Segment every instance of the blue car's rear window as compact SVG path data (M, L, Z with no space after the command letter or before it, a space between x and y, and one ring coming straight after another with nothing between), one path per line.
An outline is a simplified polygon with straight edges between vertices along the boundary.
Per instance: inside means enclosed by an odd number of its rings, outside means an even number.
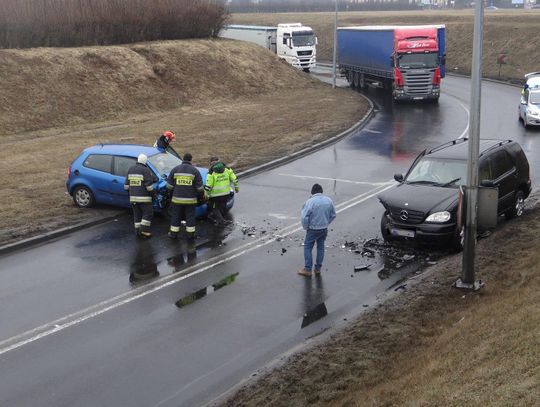
M111 172L112 160L112 156L110 155L94 154L90 154L86 159L83 164L85 167L105 172Z

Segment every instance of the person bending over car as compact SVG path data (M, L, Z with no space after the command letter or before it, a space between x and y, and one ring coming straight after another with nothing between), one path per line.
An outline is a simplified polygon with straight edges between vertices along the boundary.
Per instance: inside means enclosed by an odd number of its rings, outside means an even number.
M159 150L168 152L176 157L181 159L180 155L178 154L172 146L170 146L170 143L176 140L176 138L175 134L171 131L165 131L156 141L153 146L159 149Z
M135 165L129 168L125 183L124 188L129 191L130 201L133 211L135 231L138 236L147 237L151 237L150 227L153 216L153 209L152 200L155 193L155 188L154 184L158 181L156 177L147 165L147 155L140 154Z

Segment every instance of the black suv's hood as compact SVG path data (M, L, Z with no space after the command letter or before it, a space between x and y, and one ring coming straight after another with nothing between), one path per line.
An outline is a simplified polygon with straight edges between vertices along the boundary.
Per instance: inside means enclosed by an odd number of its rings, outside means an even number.
M442 187L426 185L402 183L396 187L378 195L379 200L386 206L395 208L408 209L421 212L425 214L448 210L451 211L456 205L458 200L459 190L454 187Z

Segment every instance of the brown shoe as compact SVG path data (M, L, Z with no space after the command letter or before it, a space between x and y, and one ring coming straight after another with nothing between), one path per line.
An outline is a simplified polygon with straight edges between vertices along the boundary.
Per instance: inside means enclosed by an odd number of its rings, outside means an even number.
M311 271L310 271L305 268L303 268L298 271L298 274L306 277L311 277Z

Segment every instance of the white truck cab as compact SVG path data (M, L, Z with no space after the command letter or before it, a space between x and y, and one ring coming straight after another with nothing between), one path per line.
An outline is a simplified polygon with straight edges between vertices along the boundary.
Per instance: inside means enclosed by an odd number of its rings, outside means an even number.
M300 23L292 23L290 24L278 24L277 29L277 55L282 58L295 67L307 71L316 66L316 52L317 38L310 27L304 26Z
M299 23L291 23L287 24L280 24L276 27L240 25L228 25L222 28L219 37L252 42L258 44L270 50L296 68L301 69L307 72L316 66L316 50L317 40L312 29Z

